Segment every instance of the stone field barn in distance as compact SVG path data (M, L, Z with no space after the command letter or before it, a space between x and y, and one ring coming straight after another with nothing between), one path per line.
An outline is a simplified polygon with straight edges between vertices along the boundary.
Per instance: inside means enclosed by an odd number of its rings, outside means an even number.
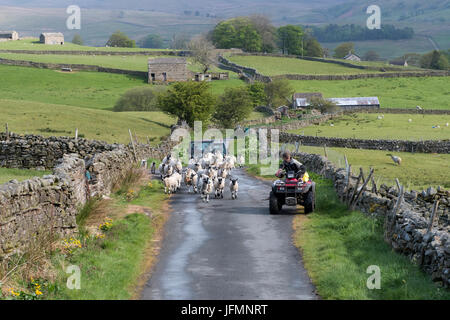
M64 35L61 33L42 33L40 36L40 42L44 44L53 45L63 45L64 43Z
M149 59L148 66L148 78L149 83L156 81L164 82L179 81L187 81L189 77L189 73L187 69L187 63L185 58L161 58Z
M0 31L0 41L13 40L19 40L19 34L15 31Z

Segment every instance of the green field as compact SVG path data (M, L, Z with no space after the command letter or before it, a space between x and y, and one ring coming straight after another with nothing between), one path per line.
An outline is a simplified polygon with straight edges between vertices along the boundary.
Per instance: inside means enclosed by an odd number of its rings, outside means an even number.
M17 50L40 51L92 51L115 52L131 52L154 51L165 51L169 49L156 49L134 48L105 47L96 47L76 45L67 41L71 39L65 39L66 41L64 45L47 45L40 43L38 37L33 39L25 39L16 41L12 41L0 42L0 50Z
M51 173L50 171L42 171L32 170L22 169L4 168L0 167L0 184L1 184L14 180L22 181L27 180L33 177L41 177L48 174L52 174Z
M170 133L170 125L176 122L174 119L160 112L114 112L102 110L90 109L64 105L60 105L27 101L4 100L0 99L0 111L3 123L8 123L11 131L19 134L31 133L46 136L74 136L76 127L79 129L79 134L86 138L105 141L112 143L129 143L129 136L128 129L134 131L141 142L146 142L148 137L153 140L153 144L159 143L159 137L169 135Z
M0 53L0 58L14 60L32 61L35 62L61 64L80 64L101 66L101 67L148 72L148 60L163 57L172 57L170 56L154 56L132 55L123 56L117 55L72 55L42 54L39 55L35 54L27 54L5 53ZM187 69L194 72L201 72L202 67L191 60L193 59L187 58ZM211 66L210 71L215 72L224 71L214 66ZM231 78L237 78L236 74L228 70Z
M345 167L344 154L350 164L355 175L359 174L359 168L362 167L367 175L371 166L375 169L374 176L377 183L384 183L391 186L395 186L395 177L409 189L421 190L433 186L437 186L441 185L445 188L450 188L450 154L432 154L384 151L342 148L327 148L328 159L333 162L339 167ZM324 151L323 147L300 146L300 151L317 154L324 155ZM402 157L402 164L398 166L394 164L390 157L385 154L390 154Z
M340 97L365 97L378 96L382 108L402 108L415 109L417 105L427 109L450 109L450 77L424 77L422 78L385 78L363 79L345 81L343 80L333 80L329 81L313 80L308 81L292 80L290 82L296 92L322 92L325 98Z
M339 118L317 125L295 130L287 131L291 133L318 136L344 138L373 139L410 140L439 140L450 139L450 127L445 127L446 123L450 123L450 115L428 115L406 114L385 114L383 119L380 120L376 118L384 112L381 109L379 114L373 114L361 113L345 115ZM441 128L432 128L438 124ZM412 122L408 121L411 118Z
M320 62L304 60L292 58L277 57L259 56L241 56L235 55L229 57L229 60L239 65L240 65L256 69L260 73L264 75L271 76L287 74L305 74L318 75L341 74L350 74L373 73L376 71L353 68L342 66L337 64Z

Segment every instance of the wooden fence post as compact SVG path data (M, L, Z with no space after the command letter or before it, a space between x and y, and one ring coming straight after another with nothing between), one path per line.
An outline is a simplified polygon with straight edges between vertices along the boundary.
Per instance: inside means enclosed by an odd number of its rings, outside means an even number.
M360 168L360 173L358 177L357 182L351 196L347 199L347 206L350 206L351 203L356 194L358 187L361 181L362 175L362 168Z
M350 209L353 210L355 210L354 209L358 203L358 201L360 197L366 186L370 180L373 174L374 170L373 167L370 171L368 178L364 182L364 183L358 193L356 197L351 205ZM363 179L364 181L364 178Z
M75 133L75 141L79 140L78 139L78 128L76 128Z
M325 143L323 147L324 147L324 154L327 159L328 157L326 145Z
M137 161L137 157L135 145L132 134L131 129L129 129L129 133L132 146L133 150L134 156L135 161Z
M433 226L436 214L437 209L439 204L439 200L438 200L436 201L435 201L430 218L429 223L427 228L427 232L428 234L431 230Z
M400 193L397 199L397 201L391 213L386 215L385 230L385 240L391 244L392 242L392 236L393 228L395 224L395 219L400 207L403 200L404 194L404 190L402 184L400 188Z

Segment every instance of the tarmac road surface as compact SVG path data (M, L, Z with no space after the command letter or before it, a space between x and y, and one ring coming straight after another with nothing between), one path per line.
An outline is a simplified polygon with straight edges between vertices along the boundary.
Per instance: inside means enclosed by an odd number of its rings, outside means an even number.
M166 225L163 243L159 259L151 276L142 293L142 299L194 300L275 299L316 299L313 286L303 266L299 250L292 244L292 219L296 211L292 209L285 210L285 214L274 216L269 214L268 205L268 197L270 190L270 182L261 181L248 175L242 170L233 170L233 177L239 177L239 192L237 200L232 200L227 181L224 199L216 199L212 196L209 203L203 203L198 194L188 194L185 187L170 199L172 211L170 219Z

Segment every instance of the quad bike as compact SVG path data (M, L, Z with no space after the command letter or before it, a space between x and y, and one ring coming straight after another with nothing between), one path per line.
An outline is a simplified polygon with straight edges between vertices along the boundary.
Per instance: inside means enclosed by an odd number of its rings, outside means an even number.
M280 214L283 205L291 206L295 206L298 204L302 205L306 214L313 212L315 208L315 183L309 179L305 183L294 171L290 171L285 174L284 180L278 180L274 181L270 194L269 203L270 214Z

